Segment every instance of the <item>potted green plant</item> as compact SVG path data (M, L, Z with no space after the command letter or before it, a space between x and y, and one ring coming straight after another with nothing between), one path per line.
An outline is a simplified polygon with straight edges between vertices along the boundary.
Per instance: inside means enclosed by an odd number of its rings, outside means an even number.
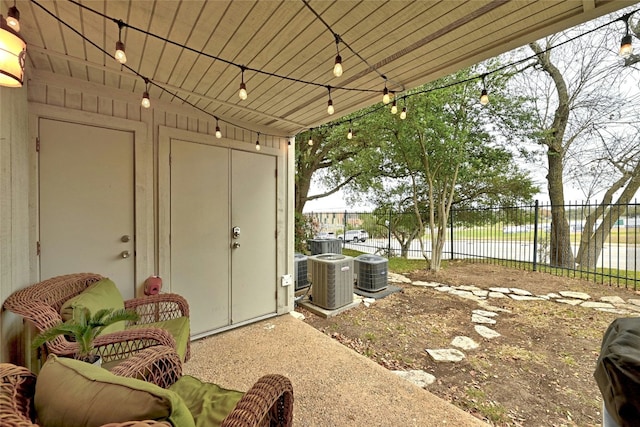
M102 309L92 315L89 309L75 309L73 318L50 328L42 332L35 337L32 344L35 349L60 335L64 335L69 336L78 343L78 350L74 358L90 363L97 363L100 359L99 355L94 353L94 339L108 326L121 321L137 321L139 318L139 314L132 310L122 309Z

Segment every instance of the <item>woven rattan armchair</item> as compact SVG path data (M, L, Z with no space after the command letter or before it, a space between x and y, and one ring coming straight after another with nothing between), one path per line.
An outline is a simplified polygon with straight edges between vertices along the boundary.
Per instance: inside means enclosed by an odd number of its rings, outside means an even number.
M222 427L259 427L263 426L280 427L288 427L292 425L293 411L293 389L289 379L281 375L274 374L262 376L243 396L232 411L222 422ZM17 427L38 426L33 401L37 377L26 368L7 363L0 363L0 425L4 427ZM166 389L181 377L182 363L173 349L165 346L155 346L141 351L110 371L118 375L150 381ZM171 423L150 420L106 424L102 427L141 427L145 426L162 427L171 427Z
M182 316L189 317L189 307L187 301L180 295L168 293L160 294L125 300L125 308L135 310L141 318L135 323L137 327L118 332L100 335L94 340L95 352L101 356L104 363L122 360L145 348L158 345L164 345L175 348L176 344L174 337L166 330L155 327L140 327L140 325L177 318ZM100 275L92 273L78 273L59 276L36 283L11 294L4 303L4 308L20 315L35 325L40 333L62 322L60 311L65 302L84 291L87 287L104 278ZM78 351L78 344L67 339L63 334L46 343L47 352L62 356L73 356ZM188 342L184 361L190 358L190 345Z

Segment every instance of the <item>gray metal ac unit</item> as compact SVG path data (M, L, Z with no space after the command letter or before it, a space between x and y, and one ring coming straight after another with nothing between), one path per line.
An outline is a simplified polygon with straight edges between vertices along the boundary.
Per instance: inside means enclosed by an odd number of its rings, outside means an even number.
M342 251L342 241L338 239L309 239L308 242L311 255L324 254L329 253L340 254Z
M323 254L312 256L308 258L309 276L312 287L312 303L318 306L330 310L342 307L353 302L353 258L339 254Z
M308 263L308 258L306 255L299 253L294 253L294 275L295 291L309 287L310 285L308 281L308 269L307 271Z
M356 287L362 290L375 292L387 288L388 284L388 259L380 256L365 254L356 257L354 263L356 278Z

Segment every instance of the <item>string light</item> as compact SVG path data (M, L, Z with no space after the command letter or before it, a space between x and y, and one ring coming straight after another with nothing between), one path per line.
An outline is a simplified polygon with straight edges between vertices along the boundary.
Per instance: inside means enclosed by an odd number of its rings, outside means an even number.
M244 86L244 92L246 97L246 85L244 85L244 73L245 69L249 69L255 72L282 79L310 85L321 86L320 83L304 81L287 76L283 76L257 69L248 68L234 63L230 61L206 53L202 51L198 51L189 47L127 24L123 22L123 25L150 36L199 54L206 57L221 61L227 64L240 67L242 72L242 77L241 90ZM82 38L107 55L110 55L104 49L94 43L81 33L42 6L36 1L32 1L35 5L41 8L62 24L68 27ZM559 45L549 47L542 52L547 52L554 48L584 36L609 25L615 21L611 21L598 27L564 41ZM154 83L161 90L170 94L174 97L195 108L206 114L213 116L212 114L174 93ZM383 102L387 105L390 101L387 85L387 78L378 71L376 67L369 66L385 80L385 87L383 93ZM537 55L531 55L531 56L503 66L491 71L490 73L495 73L531 59ZM90 11L107 19L116 20L74 0L68 0L72 3L82 8ZM371 92L376 92L375 90L343 87L339 87L339 89L350 91ZM484 104L489 102L488 93L485 87L481 96L485 102ZM623 19L628 27L628 17L639 10L634 11L622 18L618 18L616 21ZM366 63L369 64L345 42L340 40L357 56ZM455 83L456 84L461 84L478 78L477 76ZM406 119L406 105L400 115L401 119ZM138 76L143 77L142 75L129 67L126 68ZM11 11L13 9L17 12L17 8L10 9L9 15L17 15ZM150 107L150 101L148 101L148 91L144 91L147 96L147 102ZM426 91L419 91L410 96L416 95L422 93ZM238 125L233 125L239 128L249 130ZM321 17L314 11L317 17L322 21ZM435 88L425 92L428 92L439 89ZM311 9L306 1L305 5ZM325 23L328 29L332 29Z
M406 106L403 106L403 108L400 114L400 118L401 120L405 120L407 115L407 110Z
M353 138L352 124L351 119L349 123L349 128L347 136L347 140L348 138L349 140Z
M313 146L314 142L312 138L312 129L309 129L309 137L308 144L309 146Z
M221 130L219 126L219 120L216 116L216 120L215 137L218 139L222 138L222 134Z
M148 89L149 87L149 80L146 78L144 78L145 84L145 89L141 103L141 106L147 109L151 106Z
M334 114L335 110L334 109L333 103L331 97L331 86L327 86L327 87L329 94L329 99L327 105L327 113L330 115Z
M632 37L629 32L629 24L630 14L623 16L622 20L624 20L626 29L625 36L622 37L619 53L620 56L625 59L629 58L633 52Z
M241 68L241 81L240 88L238 94L239 98L242 100L246 100L247 96L246 85L244 81L244 72L246 68L243 65Z
M392 106L391 108L391 112L392 114L396 114L398 110L396 100L395 93L392 92L393 98Z
M486 88L485 75L482 76L483 87L480 98L480 101L481 105L487 105L489 102L488 92Z
M260 151L261 149L259 138L260 137L260 133L258 131L257 135L257 139L255 145L255 147L256 151Z
M341 55L340 57L339 47L340 37L338 34L334 34L335 36L337 54L335 58L335 62L333 70L333 73L335 77L341 77L343 73L342 60Z
M16 4L15 0L14 1L14 5L9 8L8 11L6 21L7 25L15 31L18 32L20 31L20 25L19 21L20 17L20 13L16 6Z
M125 46L121 39L121 35L122 29L124 25L123 21L120 20L117 22L119 30L118 40L116 43L116 48L114 56L117 61L121 64L125 64L127 60L125 52Z
M382 100L385 105L388 104L389 104L390 100L389 92L387 86L386 81L385 79L385 84L383 92L383 96Z

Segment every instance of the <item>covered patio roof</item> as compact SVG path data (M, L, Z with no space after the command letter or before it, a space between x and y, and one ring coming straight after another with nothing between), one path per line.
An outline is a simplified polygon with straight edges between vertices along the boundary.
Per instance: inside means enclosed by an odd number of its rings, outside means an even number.
M140 97L148 86L151 100L191 106L228 124L282 136L290 136L380 101L385 86L399 96L406 91L534 40L631 5L636 1L584 0L509 1L505 0L354 1L300 0L274 1L134 0L34 0L17 2L21 17L21 33L28 43L27 78L51 74L90 82ZM122 66L112 57L119 36L126 46L127 65ZM332 72L338 51L342 59L345 74L336 78ZM243 69L248 95L246 101L237 97ZM329 91L337 112L331 116L326 113ZM4 1L3 12L14 2Z

